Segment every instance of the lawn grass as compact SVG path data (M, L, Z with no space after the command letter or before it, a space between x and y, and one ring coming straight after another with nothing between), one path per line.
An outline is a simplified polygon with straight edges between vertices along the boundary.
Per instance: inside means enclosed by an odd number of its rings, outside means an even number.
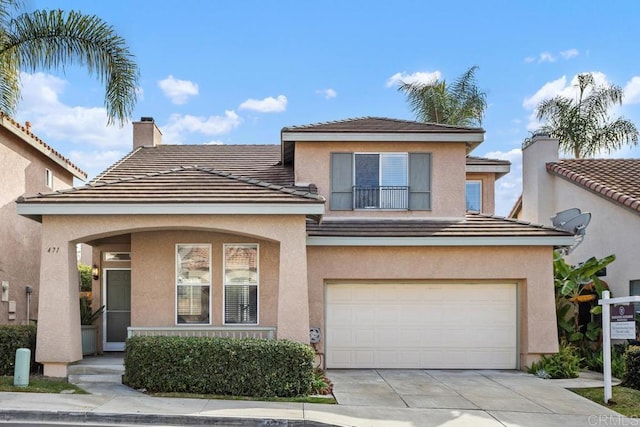
M186 398L206 399L229 400L259 401L280 402L307 403L333 404L337 404L336 400L331 395L321 396L285 397L255 397L233 396L203 394L187 393L151 393L149 394L155 397Z
M570 390L599 404L607 407L627 417L640 418L640 390L636 390L631 388L620 386L612 387L612 397L606 405L604 403L604 388L598 388L572 389Z
M14 376L0 376L0 392L21 392L44 393L60 393L66 390L72 390L74 394L88 394L87 392L78 387L63 380L46 378L39 376L31 376L29 379L29 385L26 387L14 387Z

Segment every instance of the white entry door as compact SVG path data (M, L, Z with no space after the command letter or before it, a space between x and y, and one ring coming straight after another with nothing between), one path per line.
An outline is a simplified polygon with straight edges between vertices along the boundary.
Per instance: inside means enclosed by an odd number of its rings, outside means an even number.
M125 341L127 337L127 329L130 325L131 311L131 269L105 269L103 274L104 280L103 291L103 300L105 304L105 311L103 315L103 351L123 351L125 346Z
M445 369L517 369L517 296L515 284L387 284L345 284L327 284L326 293L326 364L328 368L422 368Z

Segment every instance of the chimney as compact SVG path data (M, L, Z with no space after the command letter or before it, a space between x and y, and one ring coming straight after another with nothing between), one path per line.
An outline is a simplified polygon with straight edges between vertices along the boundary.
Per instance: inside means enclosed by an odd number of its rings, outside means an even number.
M140 121L136 122L133 122L133 148L134 150L140 147L154 147L161 144L162 134L160 130L156 125L152 117L141 117Z
M536 134L522 149L523 187L522 200L522 219L536 224L551 225L550 218L556 214L555 187L554 177L547 171L546 164L550 162L556 162L560 159L558 154L559 146L559 140L546 134Z

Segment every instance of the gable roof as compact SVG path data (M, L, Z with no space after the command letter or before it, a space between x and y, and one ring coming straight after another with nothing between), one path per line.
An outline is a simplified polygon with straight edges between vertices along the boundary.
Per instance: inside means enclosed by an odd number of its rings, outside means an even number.
M19 139L43 154L75 177L83 181L87 179L87 173L74 164L67 158L62 155L31 132L29 123L27 122L26 126L21 125L13 119L0 111L0 127L4 128L19 138Z
M546 164L547 171L558 176L635 213L640 214L640 159L568 159Z
M295 146L296 141L323 142L357 141L362 142L450 142L465 143L469 153L484 140L484 128L472 128L379 117L361 117L342 120L281 128L282 159L287 164L293 161Z
M292 167L283 167L280 162L280 147L276 145L172 145L161 144L153 147L140 147L115 164L92 180L92 183L108 182L115 179L127 178L144 174L170 170L175 168L195 166L223 171L234 175L249 177L274 184L285 186L294 186L294 173Z
M360 219L336 220L325 220L320 223L307 222L308 244L324 246L339 245L363 246L374 245L387 245L391 246L414 245L447 246L456 245L485 246L508 245L544 245L569 246L575 242L575 236L571 233L554 228L511 219L468 212L463 220L432 219L410 220L377 219L365 220Z
M160 145L153 147L142 147L135 150L99 176L86 186L20 198L18 202L18 210L20 214L39 220L43 214L204 214L227 213L284 213L318 215L324 213L324 197L316 194L314 187L293 187L293 170L278 164L279 151L277 146L264 146Z

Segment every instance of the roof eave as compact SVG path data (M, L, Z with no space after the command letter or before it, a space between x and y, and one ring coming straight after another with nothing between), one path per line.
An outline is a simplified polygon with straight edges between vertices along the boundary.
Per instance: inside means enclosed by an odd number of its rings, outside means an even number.
M466 173L495 173L497 179L501 178L510 172L510 165L466 165Z
M291 215L302 214L317 217L323 215L325 210L324 201L320 201L280 203L47 203L43 202L31 203L22 201L17 204L17 214L36 220L44 215L200 215L204 214L209 215L219 214L224 215Z
M307 246L450 246L541 246L566 247L572 246L575 242L575 236L487 236L451 237L377 237L321 236L309 236L307 239Z

